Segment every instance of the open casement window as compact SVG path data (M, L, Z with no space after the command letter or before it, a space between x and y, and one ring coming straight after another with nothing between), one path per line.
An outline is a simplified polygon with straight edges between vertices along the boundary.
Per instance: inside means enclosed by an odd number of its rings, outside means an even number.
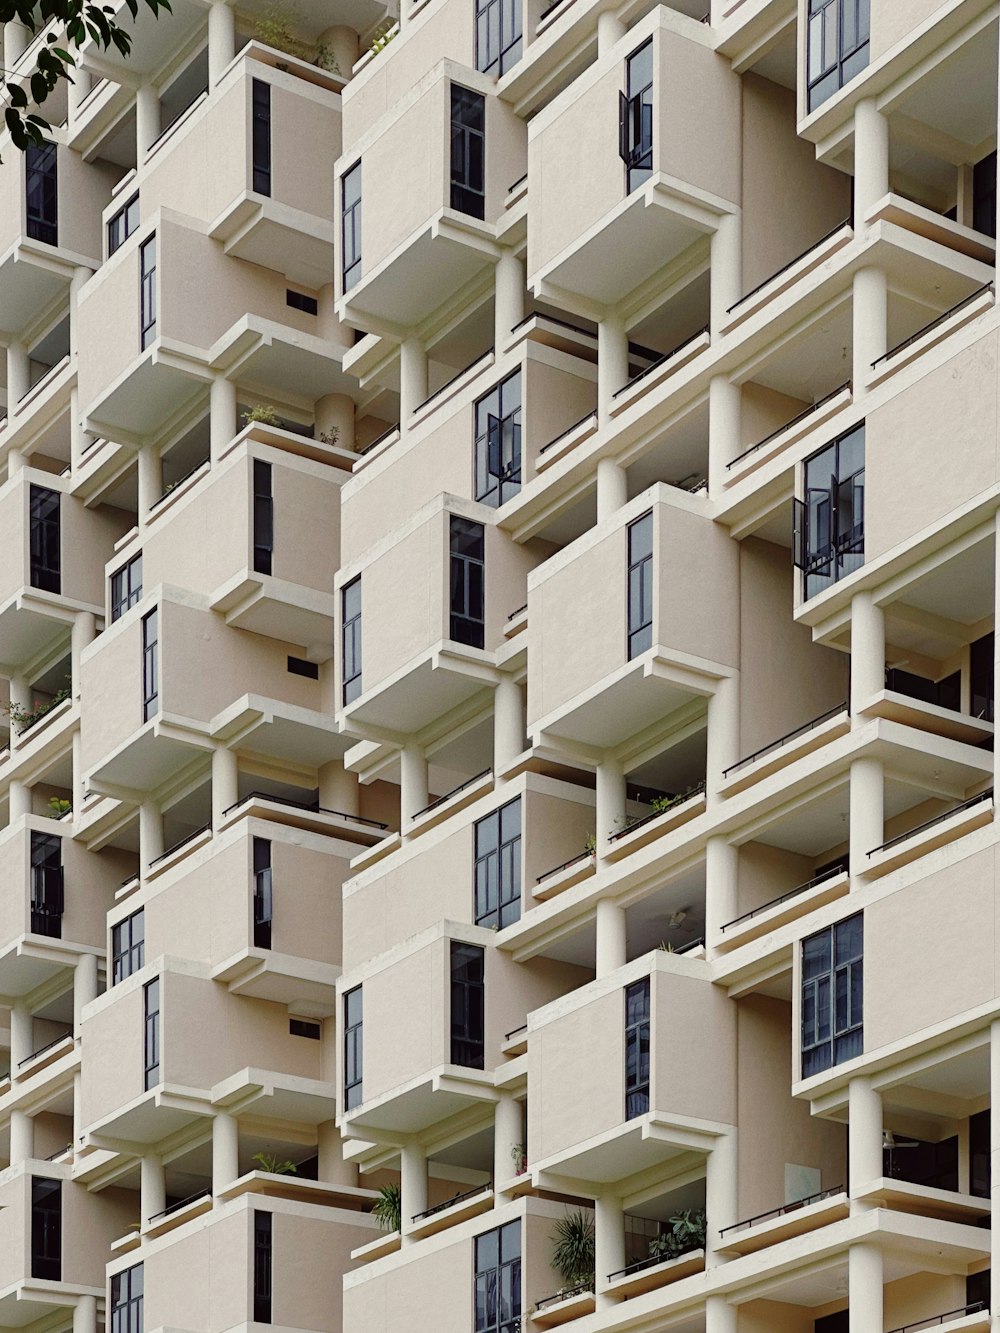
M61 938L61 922L64 909L64 885L60 838L32 830L31 837L31 932L53 938Z
M868 65L870 28L870 0L809 0L809 14L807 34L807 64L808 110L812 111L827 100Z
M254 892L253 901L254 944L256 948L271 949L273 912L272 893L271 841L254 836L253 841Z
M521 486L521 371L516 370L475 404L475 498L480 502L497 508L518 494Z
M653 47L651 38L627 59L626 78L626 92L619 92L619 154L626 166L626 189L629 194L652 176L653 150Z
M865 431L861 424L808 459L805 465L805 499L795 499L793 506L793 562L804 574L804 594L807 600L864 564Z

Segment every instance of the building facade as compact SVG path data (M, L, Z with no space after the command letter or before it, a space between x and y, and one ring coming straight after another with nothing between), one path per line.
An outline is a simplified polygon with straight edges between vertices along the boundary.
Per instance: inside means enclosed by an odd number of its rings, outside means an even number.
M49 1333L220 1333L270 1325L313 1333L618 1333L997 1333L1000 1306L991 1304L993 1158L1000 1162L1000 952L994 738L1000 489L1000 322L994 304L1000 5L983 0L662 0L299 0L295 6L175 0L171 15L138 14L130 55L85 44L74 80L46 103L47 142L24 153L0 144L0 532L0 1304L0 1326ZM28 89L43 34L6 24L2 62Z

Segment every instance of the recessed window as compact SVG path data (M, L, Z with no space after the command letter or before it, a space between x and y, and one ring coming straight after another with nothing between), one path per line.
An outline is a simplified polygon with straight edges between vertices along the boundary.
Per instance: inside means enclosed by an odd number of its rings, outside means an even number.
M140 277L140 350L145 350L155 340L157 323L156 277L157 259L156 236L154 234L141 245L139 253Z
M265 838L253 837L253 860L254 892L253 903L254 947L270 950L272 942L273 908L272 887L271 842Z
M475 0L476 28L476 70L502 76L520 59L522 51L522 17L521 0Z
M61 858L61 838L32 830L30 851L31 865L31 932L52 938L61 938L61 924L64 907L64 879Z
M342 609L342 689L343 701L345 705L357 698L362 692L361 588L360 575L343 587L341 595Z
M109 258L138 227L140 219L139 198L138 192L130 198L123 207L118 210L107 223L107 248Z
M253 462L253 555L255 572L270 575L273 571L274 535L274 505L272 487L272 465L256 458Z
M158 709L158 610L154 609L142 618L142 675L143 697L143 722L148 721Z
M521 420L522 398L521 373L518 369L476 402L475 409L475 500L497 508L518 494L521 486Z
M805 500L795 499L793 507L793 561L804 574L804 597L809 599L860 567L864 560L865 428L862 423L810 457L804 466Z
M29 530L30 582L32 587L56 594L61 592L61 497L58 491L32 484L29 488Z
M271 86L260 79L252 79L252 187L255 193L271 196Z
M347 292L360 281L362 260L361 163L357 162L342 178L342 272L343 292Z
M484 647L485 635L485 530L482 524L452 514L450 518L450 638L456 642L480 649Z
M272 1319L272 1213L254 1209L254 1322L270 1323Z
M111 580L111 621L116 621L132 606L138 603L142 595L142 556L140 552L124 566L113 574Z
M627 594L627 644L629 661L652 647L653 597L653 517L651 511L627 526L628 551Z
M28 145L25 154L26 229L29 238L53 246L58 245L58 169L56 144L45 143L41 145Z
M111 1276L111 1280L109 1333L143 1333L144 1278L143 1265L140 1264Z
M112 927L112 985L117 984L144 966L144 909L140 909Z
M625 1119L632 1119L649 1111L650 1073L650 978L645 978L625 988Z
M804 940L802 945L801 1042L802 1077L806 1078L863 1054L863 913L857 914Z
M361 1104L363 1097L363 1006L362 986L357 986L343 995L344 1024L344 1110L349 1110Z
M502 929L520 919L521 899L521 801L519 796L477 822L474 829L474 903L475 923L485 927Z
M322 1031L320 1023L292 1018L289 1024L290 1035L316 1040L321 1040Z
M147 1091L159 1082L160 1074L160 982L158 977L145 985L143 989L144 1007L144 1087Z
M651 178L653 159L653 46L650 38L626 61L626 91L619 94L619 153L626 167L626 190L630 193Z
M290 289L286 289L286 304L290 307L313 316L318 316L318 299Z
M483 1069L485 1048L485 950L481 947L452 941L450 951L451 993L451 1063L468 1068Z
M450 202L453 209L478 219L485 217L485 99L483 95L453 83L451 87L451 181Z
M475 1333L520 1333L522 1307L521 1294L521 1222L514 1221L476 1237L474 1259L474 1303Z
M808 0L807 61L808 110L812 111L827 100L869 64L870 0Z
M33 1278L61 1282L62 1228L62 1205L61 1180L33 1177L31 1181L31 1274Z
M289 673L314 680L319 680L319 665L294 656L287 656L287 669Z

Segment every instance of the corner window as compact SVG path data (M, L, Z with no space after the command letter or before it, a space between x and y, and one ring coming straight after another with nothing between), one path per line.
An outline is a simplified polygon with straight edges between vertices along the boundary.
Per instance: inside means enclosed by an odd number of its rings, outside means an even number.
M625 988L625 1119L630 1119L647 1113L649 1109L650 1063L650 983L647 977Z
M253 907L254 947L270 950L272 942L272 889L271 842L265 838L253 837L253 863L254 885Z
M341 595L342 611L342 692L345 705L357 698L362 693L361 580L360 575L343 587Z
M268 575L272 574L274 539L274 506L272 490L272 469L271 464L255 459L253 463L253 548L254 572Z
M475 879L474 884L475 924L485 927L501 929L517 921L521 914L521 800L519 796L474 824Z
M869 64L870 0L809 0L807 42L807 62L808 110L812 111L827 100Z
M802 944L801 1043L802 1078L807 1078L862 1054L863 1048L863 913L858 913L848 919L805 939Z
M651 178L653 158L653 47L651 38L627 59L626 66L626 91L619 94L619 153L626 167L626 190L629 194Z
M255 78L252 82L252 186L254 192L267 196L271 196L271 89L268 83Z
M112 927L112 985L117 984L143 967L144 963L144 909L140 909Z
M794 500L793 561L804 574L804 597L809 599L860 567L864 561L865 430L863 423L813 455L805 464L805 500Z
M254 1209L254 1268L253 1272L254 1310L254 1322L270 1323L272 1319L272 1213Z
M499 75L506 73L520 59L522 48L522 21L521 0L476 0L476 69L483 72Z
M154 609L142 618L142 654L143 722L147 721L154 715L158 708L158 611Z
M450 202L453 209L478 219L485 217L485 99L483 95L453 83L451 87L451 183Z
M154 233L140 248L140 350L145 350L155 340L157 320L156 277L157 256L156 237Z
M521 1224L518 1219L475 1238L474 1279L475 1333L519 1333L521 1326Z
M475 500L493 507L499 507L518 494L521 486L521 419L522 397L521 374L519 368L475 403Z
M139 194L134 194L125 205L114 214L107 224L107 251L109 258L138 227L140 218L139 201Z
M485 952L483 948L453 941L450 950L451 994L451 1063L467 1068L483 1069L485 1048Z
M143 989L144 1005L144 1087L147 1091L160 1081L160 980L157 978L145 984Z
M485 641L485 530L484 525L453 515L450 520L450 638L455 642L482 649Z
M61 938L61 922L64 909L64 889L63 868L61 862L61 838L32 830L30 851L31 865L31 932L51 938Z
M627 526L628 554L627 587L627 640L628 660L635 658L652 646L653 600L653 517L651 511Z
M357 162L342 178L342 276L344 294L360 281L362 261L361 163Z
M973 226L975 230L994 238L997 233L996 205L997 193L997 151L995 150L973 166Z
M363 1097L363 995L361 985L343 994L344 1018L344 1110L349 1110L361 1104Z
M32 1177L31 1182L31 1277L44 1280L61 1281L62 1226L62 1208L61 1181L53 1179Z
M112 1276L111 1280L109 1333L143 1333L143 1310L144 1296L143 1265L140 1264Z
M29 527L30 583L32 587L56 594L61 593L61 527L60 492L32 484L29 488Z
M39 145L28 145L25 155L26 228L28 238L53 246L58 245L58 200L57 147L52 142Z
M132 606L138 603L142 595L142 556L140 552L123 567L111 576L111 621L116 621Z

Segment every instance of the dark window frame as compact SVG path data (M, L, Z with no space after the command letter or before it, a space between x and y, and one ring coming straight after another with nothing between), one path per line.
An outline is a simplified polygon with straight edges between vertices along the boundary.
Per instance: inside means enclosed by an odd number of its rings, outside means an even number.
M272 948L273 906L272 845L269 839L254 836L252 840L253 875L253 930L254 948L268 949Z
M801 1076L804 1080L863 1054L863 971L864 945L863 912L858 912L803 939L801 946L802 971L800 995L800 1034ZM859 947L853 948L855 930Z
M342 617L341 640L342 700L345 706L362 694L362 599L361 574L341 587L341 609Z
M253 1213L254 1223L254 1255L253 1284L254 1322L272 1323L273 1273L273 1224L271 1212L255 1209Z
M58 490L30 483L28 505L29 511L29 578L31 587L58 595L61 593L61 494Z
M137 191L107 222L107 252L109 259L138 228L140 223L139 195Z
M254 192L269 197L272 191L271 97L271 86L265 81L253 77L251 101L252 137L251 157L252 169L252 187Z
M110 1284L109 1315L108 1333L143 1333L144 1313L144 1279L143 1264L140 1263L113 1275Z
M513 67L522 56L523 28L522 0L476 0L475 11L476 45L475 66L478 71L501 76Z
M147 722L158 710L159 649L158 638L158 607L146 613L142 618L142 676L143 698L143 723Z
M452 939L449 952L450 970L450 1063L464 1068L485 1069L485 948Z
M253 568L255 573L269 575L273 574L274 540L274 509L272 464L254 458L252 472L253 494L252 508L253 520Z
M474 854L473 899L475 925L501 929L521 919L522 855L522 816L521 799L519 795L474 823ZM513 826L514 811L517 816L515 833Z
M484 95L452 81L450 88L450 208L482 221L485 217L486 103Z
M29 144L25 152L25 213L26 233L28 238L52 246L58 246L58 154L57 145L49 140L39 145Z
M62 1181L57 1179L31 1176L31 1274L33 1278L58 1282L62 1280Z
M521 1287L521 1221L518 1219L474 1237L473 1310L474 1333L520 1333L522 1312Z
M624 1118L628 1120L647 1113L650 1105L651 995L650 977L645 977L627 986L624 991L624 1079L625 1099Z
M810 113L833 96L868 65L870 33L870 0L809 0L806 39L806 65L807 109Z
M469 647L483 649L485 645L485 525L452 513L449 518L449 639Z
M142 596L142 553L139 552L111 575L111 623L115 622L129 609L140 601Z
M654 52L651 37L626 58L626 90L619 93L619 155L624 163L626 176L626 193L630 194L651 178L653 161L653 126Z
M159 1082L161 1052L160 1047L160 978L156 977L143 985L144 1034L143 1045L143 1060L144 1088L147 1092Z
M802 572L803 599L808 600L862 566L864 562L865 453L866 449L865 424L861 422L844 432L808 458L803 465L805 496L793 500L793 564Z
M61 837L32 830L30 840L31 883L30 922L31 932L50 938L61 938L61 923L64 910L64 872L61 860Z
M344 1031L343 1060L343 1086L345 1111L349 1111L362 1103L363 1099L363 987L358 985L345 992L343 996Z
M653 591L654 571L654 534L653 514L651 509L627 525L626 633L627 660L633 660L651 647L654 609Z
M140 351L145 351L156 338L157 320L158 316L156 283L157 267L157 236L154 231L139 247L140 330Z
M143 968L145 959L144 938L144 908L140 908L112 926L112 987Z
M520 493L522 476L522 441L521 434L522 390L521 369L517 368L476 401L474 408L474 497L476 501L494 507L499 507Z
M362 264L362 165L360 160L343 174L341 181L341 202L342 206L341 229L342 254L341 259L342 289L345 294L360 282Z

